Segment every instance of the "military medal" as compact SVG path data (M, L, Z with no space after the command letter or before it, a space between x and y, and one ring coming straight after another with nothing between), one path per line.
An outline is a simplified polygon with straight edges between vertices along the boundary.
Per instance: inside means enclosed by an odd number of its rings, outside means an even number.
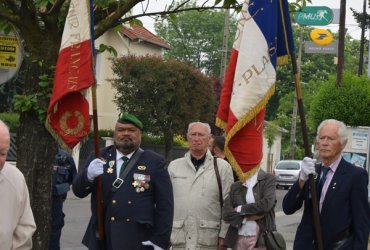
M132 182L132 186L134 187L136 192L143 192L151 187L149 183L150 179L150 175L146 175L142 174L134 173L134 181ZM144 166L139 166L142 167Z
M109 168L107 169L107 173L111 173L109 174L113 173L113 167L115 163L115 161L109 161Z

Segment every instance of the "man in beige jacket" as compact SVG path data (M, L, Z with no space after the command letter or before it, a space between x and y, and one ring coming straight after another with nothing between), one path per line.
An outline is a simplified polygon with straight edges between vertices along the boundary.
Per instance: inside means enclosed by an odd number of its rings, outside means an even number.
M189 145L189 150L184 157L170 162L168 169L173 186L174 198L174 218L171 236L171 242L173 250L188 249L196 250L215 249L221 250L226 249L224 245L224 239L228 226L222 220L219 188L214 166L214 159L207 147L210 137L211 130L209 124L198 122L189 123L187 138ZM217 163L222 187L222 199L227 197L233 180L233 176L231 167L225 160L217 159Z
M10 137L9 130L3 121L0 120L0 200L2 201L0 204L0 250L28 250L32 248L32 236L36 229L36 226L30 204L28 189L23 175L16 167L5 162L10 145Z

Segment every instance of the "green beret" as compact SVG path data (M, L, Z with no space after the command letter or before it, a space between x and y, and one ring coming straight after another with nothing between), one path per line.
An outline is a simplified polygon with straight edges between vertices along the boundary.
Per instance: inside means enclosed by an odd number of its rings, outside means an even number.
M125 123L129 123L132 124L138 128L142 130L143 128L143 123L135 116L131 114L127 113L121 113L118 118L117 122L125 124Z

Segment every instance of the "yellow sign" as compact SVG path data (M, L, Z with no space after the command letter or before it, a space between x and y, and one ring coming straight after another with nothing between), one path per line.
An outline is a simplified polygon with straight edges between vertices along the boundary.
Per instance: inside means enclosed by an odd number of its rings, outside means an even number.
M19 51L17 38L13 36L0 36L0 68L11 69L13 69L17 67L18 55L18 49Z
M319 45L326 46L324 45L329 45L333 40L333 36L328 30L322 29L313 29L310 33L310 37L313 42Z

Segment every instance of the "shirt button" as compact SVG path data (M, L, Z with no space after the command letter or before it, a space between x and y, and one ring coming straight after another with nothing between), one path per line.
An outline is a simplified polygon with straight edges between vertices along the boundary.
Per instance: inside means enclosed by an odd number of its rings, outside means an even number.
M133 202L129 201L128 200L128 204L131 204Z
M112 200L112 203L115 204L116 204L116 200Z
M115 217L111 217L111 221L115 221Z
M130 222L130 219L128 218L125 220L128 222Z

